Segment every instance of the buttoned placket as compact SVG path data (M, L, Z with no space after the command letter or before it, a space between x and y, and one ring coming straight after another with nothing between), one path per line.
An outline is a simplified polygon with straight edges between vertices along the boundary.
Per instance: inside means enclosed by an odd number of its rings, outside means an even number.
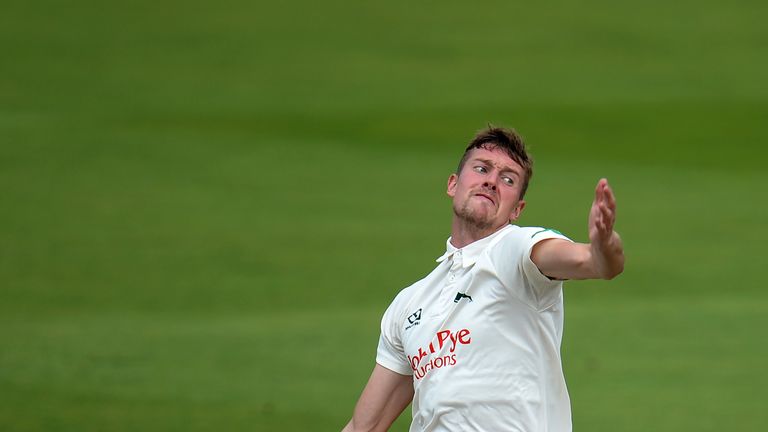
M455 286L462 273L463 268L462 267L462 250L456 250L449 259L451 262L447 277L441 293L441 301L443 310L447 310L450 306L457 292Z

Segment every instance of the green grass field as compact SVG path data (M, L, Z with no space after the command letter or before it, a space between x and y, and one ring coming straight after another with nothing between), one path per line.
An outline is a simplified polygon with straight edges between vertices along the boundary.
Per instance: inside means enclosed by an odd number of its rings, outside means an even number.
M627 271L613 282L575 282L566 284L566 324L563 354L576 431L762 431L768 429L765 331L768 326L768 296L764 287L768 119L768 2L558 2L540 5L507 2L289 3L146 1L118 4L81 0L69 2L8 0L0 9L0 431L333 431L343 427L374 363L379 318L396 292L430 271L449 234L450 212L444 184L471 135L489 122L516 127L526 138L537 162L521 224L554 226L576 240L585 241L587 214L596 180L608 176L618 196L618 224L627 251ZM407 431L408 418L401 418L392 430Z

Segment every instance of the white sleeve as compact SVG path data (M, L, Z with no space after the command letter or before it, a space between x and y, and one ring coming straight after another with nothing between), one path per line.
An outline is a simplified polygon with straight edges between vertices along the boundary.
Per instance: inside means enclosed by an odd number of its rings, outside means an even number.
M402 342L401 335L402 320L396 318L402 314L398 313L400 300L402 296L399 295L390 305L383 316L381 323L381 331L377 351L376 362L380 365L386 368L402 375L412 375L412 370L405 354Z
M562 286L562 281L550 279L542 273L531 259L531 252L534 245L541 241L554 238L572 241L558 231L540 227L514 227L514 229L498 242L491 251L491 258L502 281L509 291L533 308L540 311L546 309L559 300Z

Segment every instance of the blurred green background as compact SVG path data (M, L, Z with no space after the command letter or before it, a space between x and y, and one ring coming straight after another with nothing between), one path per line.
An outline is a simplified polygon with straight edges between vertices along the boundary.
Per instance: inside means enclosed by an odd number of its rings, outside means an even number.
M470 137L489 122L518 128L538 161L520 224L551 226L585 242L587 214L596 180L608 176L618 196L618 224L628 255L626 272L612 282L568 282L563 354L576 431L762 431L768 429L765 331L768 326L768 296L764 286L768 119L768 3L758 1L532 2L285 2L141 0L130 2L4 0L0 9L0 431L331 431L344 426L374 363L380 316L397 291L426 274L444 249L451 217L444 184ZM407 431L407 413L392 430Z

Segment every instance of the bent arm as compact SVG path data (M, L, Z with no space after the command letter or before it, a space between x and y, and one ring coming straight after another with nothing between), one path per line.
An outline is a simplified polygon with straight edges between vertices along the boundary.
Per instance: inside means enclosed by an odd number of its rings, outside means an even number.
M531 254L531 259L543 274L551 279L564 280L603 279L612 279L623 271L624 257L620 239L617 234L615 242L606 249L596 248L594 244L574 243L559 239L552 239L544 240L534 245Z
M359 432L363 431L370 432L386 431L409 404L412 400L414 392L413 388L412 377L394 372L377 364L374 369L355 407L353 417L341 432Z
M554 279L612 279L623 271L624 265L623 245L619 234L613 230L615 220L616 204L614 195L606 179L601 179L597 184L594 201L589 215L589 244L575 243L559 239L552 239L544 240L533 246L531 253L531 259L543 274Z

